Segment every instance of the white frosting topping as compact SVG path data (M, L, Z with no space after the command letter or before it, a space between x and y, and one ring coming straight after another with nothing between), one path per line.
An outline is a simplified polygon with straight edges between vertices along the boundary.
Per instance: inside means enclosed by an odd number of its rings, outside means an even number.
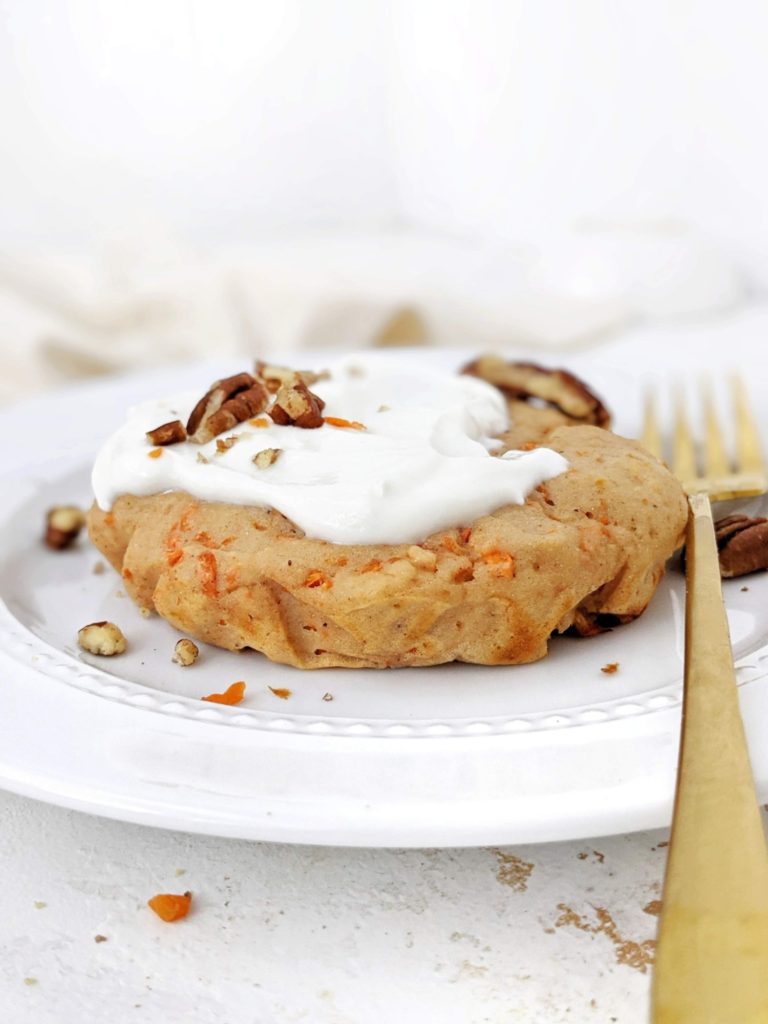
M491 456L509 422L502 393L474 377L449 373L415 363L358 358L331 367L331 378L312 385L312 390L326 401L324 415L363 423L365 431L326 425L313 430L272 424L257 428L248 421L203 446L188 442L164 447L159 458L148 457L152 447L145 432L175 418L185 422L201 392L145 403L133 409L125 425L107 440L96 459L92 479L97 504L106 511L121 494L147 495L169 491L185 491L201 500L275 508L299 526L308 536L342 544L419 542L440 529L463 525L506 504L522 504L530 490L569 468L563 456L547 448ZM257 468L252 457L265 448L281 449L280 457L266 469ZM224 452L218 452L216 441L236 434L238 440Z

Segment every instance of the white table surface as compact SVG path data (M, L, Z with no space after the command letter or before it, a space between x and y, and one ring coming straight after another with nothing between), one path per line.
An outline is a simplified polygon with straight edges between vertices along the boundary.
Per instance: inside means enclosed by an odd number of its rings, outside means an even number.
M420 1022L439 1024L619 1022L629 1024L647 1020L650 965L667 837L664 831L549 845L496 849L376 851L271 845L187 835L99 819L0 792L0 867L3 877L0 923L0 1002L4 1024L89 1024L94 1021L210 1024L380 1024ZM766 306L706 325L638 330L605 347L611 361L625 367L656 346L665 346L665 363L684 367L695 353L699 365L722 361L752 367L768 330ZM194 892L193 912L183 921L165 925L146 907L146 899L158 892Z
M8 1024L65 1024L105 1020L237 1024L297 1022L352 1024L428 1021L438 1024L483 1024L487 1022L640 1022L646 1019L650 964L664 860L665 831L539 846L453 850L359 850L260 844L174 833L100 819L0 793L0 861L4 874L3 913L0 917L0 992ZM192 890L194 909L184 921L163 924L145 904L151 894Z

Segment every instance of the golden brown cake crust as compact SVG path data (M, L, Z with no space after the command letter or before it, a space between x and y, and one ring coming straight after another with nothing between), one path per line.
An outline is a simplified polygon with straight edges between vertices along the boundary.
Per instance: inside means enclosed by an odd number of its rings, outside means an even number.
M126 589L140 606L155 610L183 633L231 650L254 647L273 660L303 668L428 666L456 660L484 664L520 664L544 657L551 634L574 625L583 633L596 632L598 615L630 620L643 612L663 573L665 561L680 544L688 510L683 493L671 474L640 446L594 426L570 426L567 418L553 410L535 410L505 438L509 447L540 438L570 461L570 470L532 492L524 506L507 506L474 522L432 535L420 544L343 546L310 539L278 512L265 509L207 502L176 492L143 497L122 495L108 514L94 506L88 517L93 542L123 576Z

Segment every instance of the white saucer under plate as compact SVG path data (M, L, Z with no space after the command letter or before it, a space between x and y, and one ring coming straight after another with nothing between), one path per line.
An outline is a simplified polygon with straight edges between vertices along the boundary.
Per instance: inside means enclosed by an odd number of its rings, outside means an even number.
M590 640L557 638L546 660L521 667L450 666L413 670L329 670L306 672L272 664L254 652L235 654L204 646L197 665L185 670L170 661L177 633L159 618L143 619L124 594L117 574L92 572L99 555L84 539L71 552L49 552L40 541L44 512L54 504L90 501L89 469L95 450L133 401L207 383L232 367L207 364L92 384L16 405L0 414L3 456L0 609L0 786L82 811L173 829L263 840L365 846L451 846L558 840L662 826L670 820L680 716L684 583L679 571L671 571L642 619ZM768 576L763 573L725 584L745 722L761 798L768 798ZM639 383L596 357L568 361L604 392L624 433L637 429ZM110 660L88 657L75 645L78 627L101 618L118 622L131 642L128 654ZM241 679L247 682L246 700L235 709L200 701L200 697ZM459 365L457 353L430 352L429 359ZM269 687L290 689L289 699L278 698ZM612 661L620 665L613 675L600 670Z

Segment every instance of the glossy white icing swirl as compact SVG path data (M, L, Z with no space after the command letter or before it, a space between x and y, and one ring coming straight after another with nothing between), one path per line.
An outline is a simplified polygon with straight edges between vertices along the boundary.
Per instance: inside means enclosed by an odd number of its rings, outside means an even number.
M364 423L365 431L325 425L312 431L289 426L254 427L247 421L225 434L239 438L227 451L218 452L216 440L201 446L187 442L163 448L161 457L151 458L146 431L176 417L185 422L201 392L142 404L131 411L127 423L107 440L96 459L92 478L96 501L106 511L120 494L146 495L168 491L185 491L201 500L276 508L309 536L341 544L418 542L439 529L463 525L506 504L522 504L530 490L568 469L566 459L548 448L491 456L508 424L505 401L499 391L476 378L448 373L415 363L359 358L333 366L330 378L311 387L327 402L323 415ZM279 459L265 470L253 464L253 455L268 447L282 450Z

